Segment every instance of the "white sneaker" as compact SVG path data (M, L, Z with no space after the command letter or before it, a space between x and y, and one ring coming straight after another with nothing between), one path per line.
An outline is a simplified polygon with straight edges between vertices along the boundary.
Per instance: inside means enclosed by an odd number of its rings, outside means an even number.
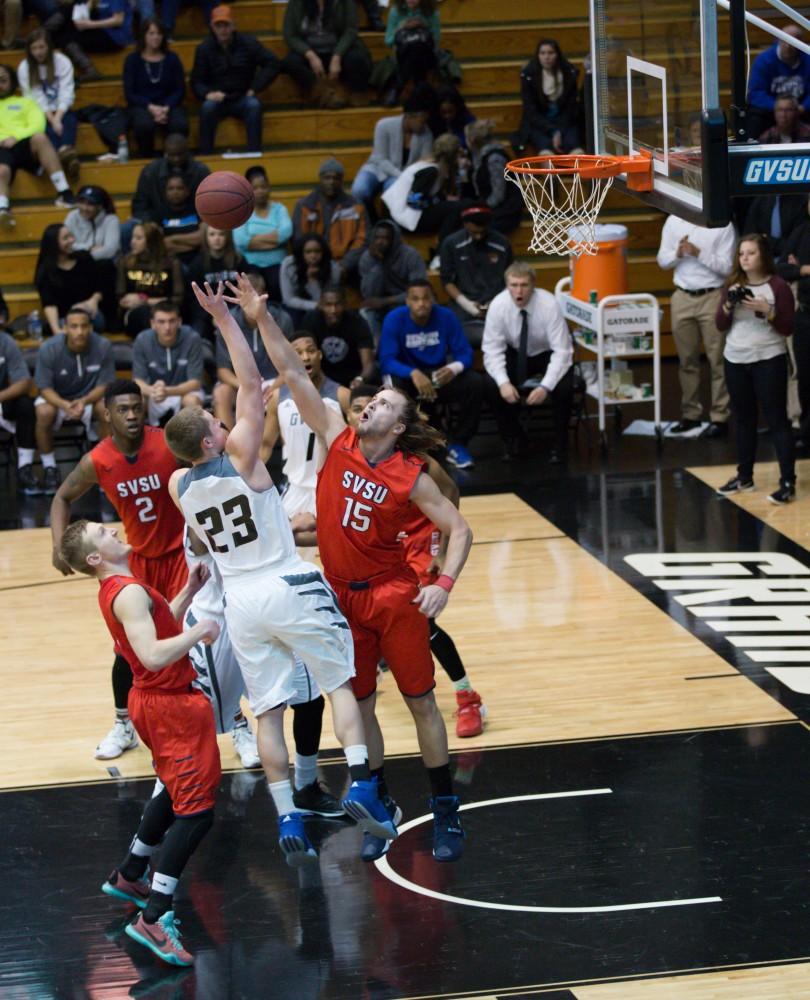
M259 757L256 738L249 725L245 724L237 727L232 731L233 744L244 768L249 769L259 767L261 762Z
M103 760L116 758L122 755L125 751L136 748L139 744L138 738L131 721L116 720L114 726L96 748L94 758Z

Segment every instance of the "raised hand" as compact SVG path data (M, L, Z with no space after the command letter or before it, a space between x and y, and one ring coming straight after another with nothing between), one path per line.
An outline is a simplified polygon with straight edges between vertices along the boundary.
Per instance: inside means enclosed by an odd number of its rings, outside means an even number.
M191 287L198 302L203 309L211 315L215 322L228 315L227 300L224 295L224 287L221 281L218 285L215 293L209 283L205 282L204 291L193 281Z
M248 320L257 324L262 315L267 313L268 294L259 295L245 274L241 272L235 282L229 280L226 284L227 289L231 294L225 297L224 301L239 306Z

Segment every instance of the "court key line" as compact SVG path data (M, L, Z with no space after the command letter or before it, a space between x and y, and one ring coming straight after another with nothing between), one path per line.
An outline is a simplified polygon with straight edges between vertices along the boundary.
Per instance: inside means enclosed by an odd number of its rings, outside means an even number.
M656 901L639 903L583 907L561 907L508 904L469 899L435 891L406 879L391 867L387 855L375 861L375 865L382 875L404 889L432 898L465 906L502 911L548 913L602 913L641 910L722 902L722 898L718 896ZM461 811L519 802L576 797L580 796L612 794L612 788L598 788L584 790L515 796L465 804L460 807ZM402 824L398 829L400 835L433 819L433 814L429 813Z

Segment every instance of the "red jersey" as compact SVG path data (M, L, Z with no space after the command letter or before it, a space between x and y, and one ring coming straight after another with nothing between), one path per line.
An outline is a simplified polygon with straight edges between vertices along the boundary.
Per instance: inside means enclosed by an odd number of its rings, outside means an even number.
M433 560L440 552L441 532L422 512L415 504L411 504L410 516L402 528L401 541L404 547L406 561L418 576L423 586L435 581L436 574L429 575L427 571Z
M182 633L182 625L175 619L167 600L155 590L140 580L127 576L113 576L101 581L98 598L100 607L109 631L113 638L115 651L126 659L132 670L134 687L138 689L157 690L163 691L187 688L197 677L188 655L158 671L150 671L141 664L129 643L124 627L113 614L113 601L127 585L139 585L146 591L152 604L152 615L158 639L172 638Z
M423 459L397 451L381 462L371 466L360 450L356 431L347 427L332 444L318 478L316 500L318 513L317 528L319 552L326 574L338 580L363 581L406 565L405 552L399 537L413 510L409 497L418 477L425 468Z
M123 523L128 543L139 556L151 559L161 557L183 546L184 519L168 492L169 479L177 467L177 462L167 446L161 429L145 426L143 444L135 457L127 457L115 445L111 436L95 446L90 453L99 484Z

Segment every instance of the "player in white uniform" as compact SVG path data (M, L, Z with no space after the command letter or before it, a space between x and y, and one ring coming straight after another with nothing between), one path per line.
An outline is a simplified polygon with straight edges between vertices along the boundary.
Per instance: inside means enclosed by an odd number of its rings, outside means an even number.
M322 573L297 555L291 527L260 453L265 418L260 376L253 354L228 309L221 285L215 294L207 284L204 292L193 283L193 293L219 329L228 348L240 386L237 396L236 422L230 435L210 413L197 408L182 410L166 424L166 440L175 455L193 466L173 474L169 490L188 522L208 548L222 575L226 601L225 613L232 645L244 677L250 704L257 719L259 753L279 816L279 843L291 866L317 861L293 799L282 719L285 704L295 696L295 654L299 655L330 699L335 733L345 751L352 781L343 805L367 833L392 838L396 832L387 813L378 800L375 780L371 778L361 714L349 682L354 673L352 634ZM250 288L244 275L238 283Z
M264 441L274 447L280 433L283 444L283 471L288 484L282 494L282 504L289 517L299 513L316 514L315 501L317 474L325 459L326 449L324 441L304 423L288 387L284 385L275 390L268 405ZM349 406L350 390L327 378L321 370L322 354L314 338L305 334L294 337L291 343L301 359L310 378L328 407L342 418Z

